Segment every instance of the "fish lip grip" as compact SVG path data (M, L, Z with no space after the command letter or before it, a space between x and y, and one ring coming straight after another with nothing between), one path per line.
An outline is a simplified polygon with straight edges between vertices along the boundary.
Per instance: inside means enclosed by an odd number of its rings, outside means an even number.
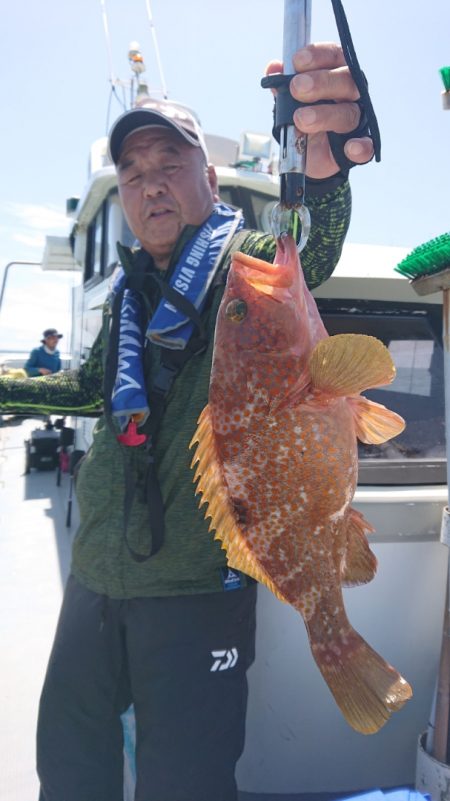
M331 0L341 45L346 63L361 97L356 102L360 108L361 114L359 124L353 131L343 134L332 132L327 132L328 137L333 156L342 174L347 177L350 169L356 164L345 156L344 147L349 139L356 138L371 137L373 144L375 161L379 162L381 158L381 138L378 123L368 89L368 83L365 75L360 66L353 43L349 26L341 0ZM293 114L296 109L306 106L334 103L332 100L321 100L314 103L303 103L294 99L290 93L289 86L294 74L273 73L264 77L261 82L263 88L276 89L273 136L280 143L281 130L283 126L293 125Z
M347 177L350 169L357 165L345 155L344 146L349 139L360 138L368 136L372 138L374 149L374 155L377 162L381 161L381 140L378 125L369 94L368 88L366 88L365 96L354 101L359 107L361 114L360 120L357 127L348 133L342 134L328 130L327 134L334 159L343 175ZM300 108L321 105L334 104L335 101L323 99L318 101L307 103L294 99L290 91L290 83L296 74L273 73L262 78L261 83L262 88L276 89L274 109L274 122L272 134L279 144L283 126L292 125L294 112ZM367 87L367 81L364 73L360 71L362 77ZM369 113L372 117L372 124L369 124Z

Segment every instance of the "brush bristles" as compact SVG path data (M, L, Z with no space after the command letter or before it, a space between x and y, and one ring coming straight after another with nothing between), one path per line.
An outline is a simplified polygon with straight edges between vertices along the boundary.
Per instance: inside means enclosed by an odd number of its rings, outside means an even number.
M446 233L427 242L417 247L404 259L395 267L395 271L403 275L412 280L416 278L435 274L445 269L450 268L450 233Z
M445 66L447 67L442 67L439 71L441 75L443 82L446 93L450 91L450 66Z

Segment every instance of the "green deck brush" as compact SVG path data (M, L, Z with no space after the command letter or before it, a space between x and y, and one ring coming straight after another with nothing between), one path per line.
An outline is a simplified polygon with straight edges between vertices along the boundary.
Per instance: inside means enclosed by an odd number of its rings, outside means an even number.
M394 269L401 274L412 280L431 276L450 268L450 233L445 233L413 249Z
M450 233L445 233L417 247L395 267L395 271L405 276L414 282L414 287L419 294L427 294L431 292L450 288L450 262ZM450 109L450 65L439 70L444 86L445 91L442 93L444 109ZM442 275L441 280L437 279L438 274ZM430 280L433 276L437 277L434 281Z
M442 92L442 103L444 110L450 110L450 66L440 68L440 72L444 86L444 92Z
M449 92L450 90L450 66L445 66L447 67L442 67L439 71L441 75L443 81L445 92Z

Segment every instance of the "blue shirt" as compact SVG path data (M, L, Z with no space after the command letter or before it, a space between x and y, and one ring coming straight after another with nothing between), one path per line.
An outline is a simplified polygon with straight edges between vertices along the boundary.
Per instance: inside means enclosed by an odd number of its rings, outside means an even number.
M26 372L29 377L40 376L39 368L45 368L49 370L53 373L58 372L61 368L60 352L56 348L53 353L49 354L45 349L44 344L39 347L35 348L32 350L28 359L24 366Z

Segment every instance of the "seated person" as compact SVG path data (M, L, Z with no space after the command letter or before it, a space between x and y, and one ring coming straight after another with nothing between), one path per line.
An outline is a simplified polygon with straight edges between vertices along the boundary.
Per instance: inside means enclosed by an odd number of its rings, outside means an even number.
M57 348L58 341L63 335L59 333L53 328L48 328L43 333L42 345L32 350L28 359L24 366L25 371L29 377L33 377L41 375L46 375L61 371L61 363L60 354Z

